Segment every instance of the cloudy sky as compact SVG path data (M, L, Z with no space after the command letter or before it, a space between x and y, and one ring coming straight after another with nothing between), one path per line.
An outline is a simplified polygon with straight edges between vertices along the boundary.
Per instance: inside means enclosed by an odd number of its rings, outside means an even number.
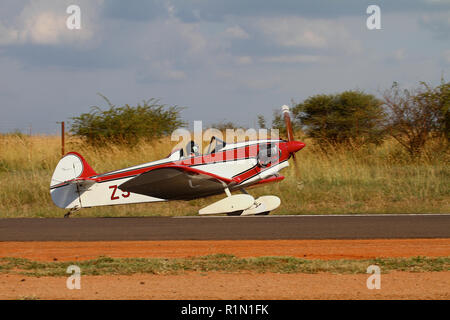
M136 0L130 1L108 0L0 0L0 133L17 129L26 130L31 123L33 132L54 133L57 129L56 123L89 111L91 106L107 107L98 93L105 95L116 105L133 104L149 98L160 98L163 103L186 107L182 115L187 121L202 120L207 124L227 120L246 126L256 126L256 114L263 114L270 120L274 109L293 100L298 102L316 93L334 93L348 89L360 89L377 95L396 81L409 89L422 81L438 84L442 75L448 81L450 73L450 0L318 0L312 1L290 0L222 0ZM366 8L373 3L381 8L381 30L368 30ZM69 30L66 25L68 5L77 4L81 10L81 30Z

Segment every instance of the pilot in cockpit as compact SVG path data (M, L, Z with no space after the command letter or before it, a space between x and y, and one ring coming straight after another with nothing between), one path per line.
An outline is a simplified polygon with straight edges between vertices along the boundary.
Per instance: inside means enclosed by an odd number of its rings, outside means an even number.
M209 146L208 145L206 154L213 154L220 150L221 150L225 147L226 143L222 140L214 136L211 139ZM200 150L198 145L195 141L191 140L186 146L186 157L200 156L201 155Z
M187 144L186 148L187 154L186 152L187 157L198 156L200 155L199 150L198 144L193 141L191 141Z

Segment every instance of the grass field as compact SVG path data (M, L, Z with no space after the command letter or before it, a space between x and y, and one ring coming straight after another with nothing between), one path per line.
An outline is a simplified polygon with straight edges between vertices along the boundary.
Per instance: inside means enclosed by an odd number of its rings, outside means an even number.
M383 258L359 260L311 260L292 257L273 257L239 258L232 255L222 254L217 254L201 257L164 259L166 258L116 258L102 257L92 260L69 262L41 262L18 258L0 258L0 273L7 274L19 274L38 277L45 276L67 276L66 269L71 265L77 265L82 271L82 275L129 275L138 273L161 274L176 274L184 272L225 272L229 273L250 271L260 273L270 272L275 273L318 273L323 272L339 274L347 274L366 273L369 265L377 265L386 273L394 271L421 272L450 271L450 257L441 257L433 258L423 257L401 258Z
M306 139L307 146L298 153L302 185L300 189L292 166L280 172L287 177L282 182L248 190L255 196L273 194L281 198L282 206L271 214L409 213L450 213L450 152L438 152L431 145L420 159L411 160L394 141L388 141L380 146L355 150L329 148L325 152L315 147L313 142ZM56 165L60 158L60 138L55 136L34 136L0 135L0 217L61 217L65 211L54 206L49 195L49 185L51 176ZM95 148L84 144L74 138L68 138L66 149L80 152L98 173L110 171L159 159L167 156L176 143L167 138L158 141L141 143L132 148L117 146L104 146ZM86 209L77 212L75 216L152 216L196 215L198 209L222 197L217 196L211 198L195 200L186 202L178 201L166 203L146 204Z

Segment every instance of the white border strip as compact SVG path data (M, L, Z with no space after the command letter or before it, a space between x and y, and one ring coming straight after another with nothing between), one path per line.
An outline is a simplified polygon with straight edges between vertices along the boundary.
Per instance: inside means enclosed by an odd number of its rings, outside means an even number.
M303 217L378 217L383 216L387 217L392 216L392 217L397 216L405 217L410 216L424 216L428 217L433 216L449 216L450 218L450 213L438 214L431 213L427 214L428 213L422 214L379 214L373 213L375 214L330 214L304 215L300 214L296 215L275 215L257 216L253 215L244 217L263 218L280 218ZM221 218L225 217L230 218L242 218L239 216L213 215L215 216L176 216L171 218L179 218L177 219L188 218L190 219L195 218Z

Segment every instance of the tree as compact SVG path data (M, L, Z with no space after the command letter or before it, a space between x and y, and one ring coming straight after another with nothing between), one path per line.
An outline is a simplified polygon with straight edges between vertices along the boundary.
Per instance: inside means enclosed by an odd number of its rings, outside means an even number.
M257 116L258 122L258 124L259 128L264 129L266 129L266 121L264 116L263 115L259 115Z
M272 129L277 129L279 132L280 136L283 136L287 138L286 126L284 116L281 110L279 107L273 110L273 117L271 125ZM294 113L294 116L291 116L291 125L294 132L298 132L301 128L299 121L297 121ZM291 100L291 105L295 105L295 101ZM292 111L291 114L293 113Z
M127 104L121 107L117 107L110 102L107 98L101 95L105 99L109 106L109 110L103 110L96 106L92 107L91 111L72 118L71 132L76 135L83 137L91 144L102 144L106 142L133 145L137 143L140 139L152 139L167 135L177 128L185 125L180 116L181 107L160 104L158 99L149 99L134 107Z
M398 83L394 82L391 88L384 93L384 103L387 110L387 123L386 127L389 134L402 146L408 151L411 156L416 156L421 153L426 143L431 139L439 135L444 136L448 139L449 135L449 115L450 93L450 83L445 83L442 81L441 85L433 88L424 82L421 82L418 88L411 90L401 90Z
M293 109L293 113L296 119L301 125L308 136L316 140L322 148L329 144L336 145L346 145L359 146L369 143L381 143L383 136L382 122L384 117L382 106L382 102L370 94L366 94L361 91L346 91L338 94L321 94L312 96L308 98L303 102L296 105Z
M421 84L427 89L419 95L419 99L424 103L430 105L432 109L436 109L437 119L436 128L439 133L448 140L450 139L450 82L445 83L443 77L441 80L441 84L435 88L430 87L429 85L424 82Z
M211 128L217 129L217 130L225 132L228 129L235 129L242 128L242 127L236 124L231 121L227 121L223 120L224 121L214 123L209 126Z

